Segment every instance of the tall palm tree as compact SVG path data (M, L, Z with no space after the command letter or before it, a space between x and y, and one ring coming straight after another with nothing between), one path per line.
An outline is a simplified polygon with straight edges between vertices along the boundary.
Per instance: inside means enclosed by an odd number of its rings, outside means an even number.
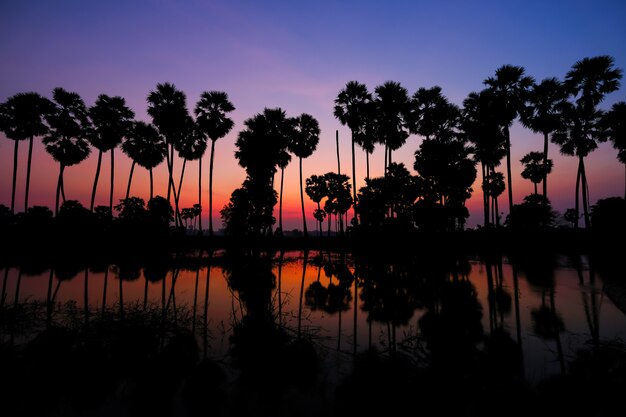
M513 206L512 178L511 169L510 146L511 148L509 129L515 119L525 111L525 104L528 98L530 88L534 83L534 78L525 75L525 70L522 66L503 65L496 70L494 77L490 77L484 80L484 84L492 91L493 105L492 109L497 116L499 123L503 130L505 141L507 172L507 176L509 212Z
M567 98L567 93L560 81L555 78L548 78L543 80L538 84L534 84L528 96L528 106L525 112L521 114L521 120L524 125L536 133L542 133L544 138L543 149L543 165L548 166L548 153L549 135L553 133L557 128L560 119L559 114L559 107L563 101ZM547 174L550 173L546 171L543 180L543 196L548 198L547 187Z
M213 224L212 220L213 206L213 181L214 159L215 142L219 139L227 135L232 129L234 125L234 121L226 115L235 110L234 105L229 101L227 93L218 91L210 91L202 93L198 102L195 107L196 121L200 130L211 140L210 164L209 177L209 235L213 236Z
M115 149L122 141L129 131L132 126L132 120L134 117L134 112L126 106L125 99L119 96L111 97L101 93L96 101L95 105L89 108L89 116L93 125L93 129L89 138L91 145L98 149L98 159L92 192L90 206L90 210L93 211L103 152L111 151L111 177L109 203L109 207L112 213L113 207L114 181L114 153Z
M69 92L60 87L53 89L53 98L56 108L46 117L49 127L49 132L43 139L47 152L58 162L60 167L55 200L55 215L58 214L60 193L65 198L63 176L65 168L79 163L86 159L90 152L89 144L87 138L92 128L89 121L87 109L81 97L76 92Z
M168 146L167 161L169 176L167 198L171 202L171 192L174 191L174 196L176 196L176 192L173 179L174 165L174 148L177 143L182 140L186 130L189 115L186 105L186 97L185 93L177 89L174 84L168 83L159 83L154 91L150 92L147 98L148 104L147 112L153 118L153 123L165 138ZM180 217L178 208L176 205L176 221Z
M126 199L130 198L130 190L135 164L137 164L149 170L150 178L150 201L153 197L153 168L162 163L167 153L167 146L164 138L152 124L148 124L142 121L135 121L122 144L122 149L125 154L132 159L132 162L126 194Z
M52 103L47 99L34 92L28 92L26 93L19 93L8 98L5 102L0 104L0 131L4 132L7 138L15 141L14 146L13 177L12 183L11 206L11 212L14 213L17 170L18 145L21 140L29 139L29 146L25 195L25 203L24 212L27 212L28 208L29 189L32 155L33 141L34 136L42 136L47 133L48 128L44 122L44 116L52 110Z
M438 85L428 89L424 88L420 88L415 92L410 101L408 116L408 124L410 132L422 136L428 140L435 136L440 139L447 140L458 122L460 115L460 110L454 105L450 103L442 93L442 89Z
M588 187L585 170L584 159L588 154L597 148L597 143L607 138L602 132L602 119L603 113L597 107L607 94L619 89L622 70L614 67L614 59L609 56L597 56L590 58L585 58L575 63L566 75L564 83L567 91L575 102L563 104L561 126L553 135L553 140L561 146L561 152L567 155L578 156L579 162L576 184L576 214L579 215L579 193L582 197L585 227L589 227Z
M366 121L366 112L368 103L373 99L368 91L366 85L355 81L349 81L344 88L339 93L335 100L334 115L342 125L347 125L351 131L352 168L353 196L353 200L356 201L356 192L357 188L356 183L355 154L355 142L359 141L362 136ZM354 218L357 219L355 206Z
M406 141L409 135L408 128L409 99L408 92L400 83L392 81L388 81L383 84L376 87L374 100L375 104L376 134L380 143L385 145L385 172L387 171L387 167L392 161L392 151L399 149Z
M300 190L301 204L302 212L304 237L308 236L304 204L303 180L302 171L302 159L310 157L317 147L320 131L318 121L311 115L304 113L295 119L294 132L288 144L288 148L293 154L299 158L299 168Z
M283 149L280 153L277 165L280 170L281 174L280 179L279 206L279 227L281 235L284 234L283 228L282 217L283 198L284 180L284 171L287 166L291 160L291 155Z
M545 159L545 153L539 152L530 152L524 155L520 161L523 164L524 168L521 174L522 177L531 181L534 186L534 194L538 194L537 184L544 180L551 171L553 164L551 159Z
M613 146L618 152L618 160L625 166L625 190L624 197L626 200L626 102L621 101L613 105L610 111L605 114L603 121L604 128L607 136L612 142Z

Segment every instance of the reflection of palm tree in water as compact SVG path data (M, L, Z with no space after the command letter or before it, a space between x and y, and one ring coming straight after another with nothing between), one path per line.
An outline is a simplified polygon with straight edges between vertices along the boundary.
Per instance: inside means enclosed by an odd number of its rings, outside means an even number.
M542 290L542 303L540 308L531 310L531 316L533 321L535 334L542 338L547 340L554 339L557 347L557 354L560 366L561 373L565 374L566 370L563 350L560 337L560 333L564 331L565 327L562 319L556 310L555 303L555 294L554 287ZM548 294L549 302L549 306L546 305L546 291Z
M585 316L593 343L594 349L598 349L599 345L599 320L600 306L598 302L597 297L599 291L596 287L595 272L593 265L589 262L588 269L588 275L589 279L588 285L585 284L583 258L579 255L571 255L569 259L577 274L579 280L579 284Z

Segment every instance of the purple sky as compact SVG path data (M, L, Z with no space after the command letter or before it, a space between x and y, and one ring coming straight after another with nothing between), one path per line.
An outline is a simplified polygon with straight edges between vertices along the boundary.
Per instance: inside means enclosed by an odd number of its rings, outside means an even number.
M237 109L233 114L235 129L217 144L214 214L224 205L233 189L239 186L245 175L234 158L234 141L245 120L266 107L283 107L291 117L306 111L318 119L322 132L318 151L304 162L304 176L336 170L334 139L336 129L340 129L342 172L350 169L349 131L332 117L333 100L347 81L358 80L372 89L388 80L398 81L412 93L419 88L439 85L450 100L459 106L468 93L484 88L482 82L504 64L521 65L537 80L554 76L562 78L578 59L599 55L613 55L616 66L626 70L626 1L613 1L322 1L310 2L288 1L43 1L3 0L0 4L0 101L18 92L34 91L49 97L54 86L78 92L89 106L100 93L123 96L139 118L146 120L146 95L160 82L172 82L186 93L190 109L204 90L226 90ZM624 171L610 145L605 143L587 159L591 201L624 193ZM551 145L550 151L555 163L549 191L554 207L560 211L573 206L576 160L558 155L558 147ZM31 186L31 204L53 205L57 166L38 143ZM511 131L515 202L532 191L532 184L520 177L519 159L529 150L540 150L542 138L517 125ZM97 155L93 153L87 161L66 171L66 197L88 204ZM297 162L286 168L286 228L300 227ZM12 142L1 137L0 142L0 204L10 205ZM130 162L118 149L116 156L115 200L124 196ZM192 205L197 194L197 162L187 166L182 207ZM412 169L414 153L422 138L412 136L393 158ZM21 210L25 174L26 146L22 145L16 207ZM106 154L96 204L107 204L109 190ZM138 168L131 193L147 198L147 173ZM468 205L471 211L470 227L481 221L479 184ZM377 148L371 160L373 176L382 175L383 151ZM357 154L357 186L364 185L365 159L361 151ZM626 98L626 87L606 97L603 108ZM157 168L157 193L165 193L165 166ZM506 198L501 199L501 210L508 212ZM202 206L207 208L206 179ZM313 205L307 201L307 212L312 213ZM207 172L208 154L203 169ZM309 228L315 227L311 216Z

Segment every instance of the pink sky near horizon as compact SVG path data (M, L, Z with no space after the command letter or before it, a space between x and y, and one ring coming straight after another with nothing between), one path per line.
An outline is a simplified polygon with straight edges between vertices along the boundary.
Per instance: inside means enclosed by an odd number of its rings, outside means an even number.
M620 1L578 2L528 2L525 9L479 1L471 6L462 2L413 2L392 1L383 8L375 2L342 3L326 2L297 6L289 2L269 1L263 5L245 1L215 2L149 0L143 7L138 3L114 2L91 4L70 1L54 5L44 1L20 2L9 0L0 7L0 102L19 92L34 91L49 97L56 86L78 92L89 107L99 94L122 95L140 120L150 121L146 113L146 96L160 82L171 82L187 94L188 109L192 110L202 90L225 90L235 106L233 132L216 143L214 190L214 227L220 228L219 211L246 176L234 157L234 142L244 120L268 107L282 107L290 117L306 112L318 119L321 128L320 143L316 152L303 162L304 177L336 170L335 130L339 130L342 172L351 175L350 132L332 116L333 100L348 80L359 80L371 90L388 80L399 81L411 94L419 88L439 85L450 101L460 106L468 93L482 89L484 80L503 64L521 65L538 80L553 76L562 78L578 59L603 54L613 55L617 67L626 69L625 25L626 5ZM617 160L615 150L606 142L586 159L591 201L624 194L624 168ZM575 158L560 156L558 146L550 144L550 156L556 164L549 179L549 194L555 209L562 211L574 205L574 189L577 165ZM53 206L58 167L36 139L29 203ZM542 148L542 137L516 124L512 130L513 187L515 204L532 191L532 183L521 178L519 160L526 152ZM88 206L98 153L93 151L86 162L66 169L66 195ZM286 168L284 213L285 229L301 228L297 158ZM0 135L0 204L10 205L13 143ZM116 151L115 202L124 196L131 163L118 147ZM181 208L197 203L197 161L187 163ZM23 210L27 142L21 142L15 209ZM405 146L394 153L394 161L404 163L413 174L413 154L422 139L412 135ZM95 204L109 204L109 153L104 158ZM467 203L471 213L468 226L483 222L480 184L475 183L473 196ZM147 170L136 167L131 194L147 199L149 191ZM203 160L203 227L208 226L208 151ZM155 194L166 194L167 169L164 164L155 169ZM382 176L383 152L378 147L370 159L371 176ZM364 185L365 155L357 149L357 187ZM602 109L626 98L624 86L603 101ZM314 230L313 203L305 196L308 230ZM508 212L505 192L501 199L501 211ZM177 178L183 160L176 160Z

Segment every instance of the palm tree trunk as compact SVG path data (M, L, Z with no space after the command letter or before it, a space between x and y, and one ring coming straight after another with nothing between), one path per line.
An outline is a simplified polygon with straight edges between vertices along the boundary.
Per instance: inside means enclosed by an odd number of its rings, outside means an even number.
M355 225L358 224L358 220L357 216L356 207L357 198L356 193L357 189L356 184L356 178L355 155L355 147L354 134L355 133L351 132L351 139L352 165L353 199L353 208L355 223Z
M388 147L389 146L385 145L384 150L384 176L388 175L387 174L388 160Z
M534 194L536 195L538 194L537 183L535 182L533 182L534 188Z
M303 222L304 238L308 237L307 225L305 213L304 200L303 184L302 165L302 159L300 156L299 161L299 166L300 188L300 194L302 213Z
M114 184L114 152L115 148L113 147L111 150L111 163L110 184L110 191L109 206L111 213L113 210L113 206Z
M11 204L11 213L15 213L14 212L16 185L17 172L18 160L18 149L19 141L15 140L14 148L13 169L12 191Z
M213 176L214 158L214 154L215 140L211 140L211 150L210 161L209 184L209 235L213 237L213 226L212 217L213 209L212 211L213 203Z
M131 165L130 174L129 172L129 177L126 194L125 198L128 199L129 197L134 170L136 163L134 160ZM151 189L152 187L152 182L151 184Z
M95 174L90 203L90 211L92 211L93 213L95 198L101 166L102 156L103 152L99 149L97 165Z
M284 169L285 168L281 167L280 187L279 208L279 222L280 234L284 236L283 230L282 217L282 210L283 194L284 174Z
M152 200L153 196L153 169L151 168L149 169L150 179L150 200Z
M60 164L60 168L58 180L57 185L56 195L55 202L55 218L58 214L59 206L59 199L62 186L62 180L63 176L64 166L63 164Z
M589 210L588 197L589 196L588 191L588 187L585 170L584 161L583 157L581 155L580 160L581 171L582 193L582 198L584 217L585 228L589 228L590 226Z
M143 310L144 312L147 308L148 293L149 287L149 281L144 275L144 282L145 280L144 289L144 295Z
M579 157L579 161L577 173L575 189L576 190L575 197L575 212L576 218L574 226L577 228L579 227L579 222L578 224L580 210L579 209L579 199L580 189L581 167L581 160Z
M482 163L481 161L482 181L483 187L481 187L483 191L484 218L484 227L488 227L489 223L489 199L487 191L485 190L486 180L486 167L483 161Z
M24 212L26 213L28 210L29 189L30 183L31 166L32 158L33 140L33 136L31 136L29 140L29 147L27 165L27 172L25 192L25 205Z
M185 171L187 160L188 159L184 158L182 167L181 171L181 175L179 181L179 185L178 192L174 191L175 201L176 208L177 207L179 207L179 199L181 194L183 182Z
M546 167L548 163L548 146L549 142L548 133L544 131L544 157L543 161L544 167ZM542 184L543 188L543 195L546 199L548 198L547 187L547 176L548 174L546 170L544 170L544 175Z
M173 175L172 170L173 164L173 160L170 158L173 158L173 145L169 146L166 146L166 159L168 171L169 181L168 179L167 201L171 201L171 187L173 183L172 177Z
M199 166L198 175L198 204L200 207L200 212L198 215L198 225L199 233L197 233L201 236L203 232L202 229L202 208L201 210L202 205L201 202L202 198L201 193L202 195L202 157L201 155L198 159Z
M370 178L369 167L369 152L366 151L366 178L368 179Z
M511 212L513 205L512 179L511 165L510 146L511 148L510 141L510 135L509 128L505 127L504 131L506 140L506 152L507 174L508 195L509 209L509 213Z
M338 171L338 175L341 175L340 162L339 142L339 140L338 129L337 131L336 129L336 145L337 155Z

